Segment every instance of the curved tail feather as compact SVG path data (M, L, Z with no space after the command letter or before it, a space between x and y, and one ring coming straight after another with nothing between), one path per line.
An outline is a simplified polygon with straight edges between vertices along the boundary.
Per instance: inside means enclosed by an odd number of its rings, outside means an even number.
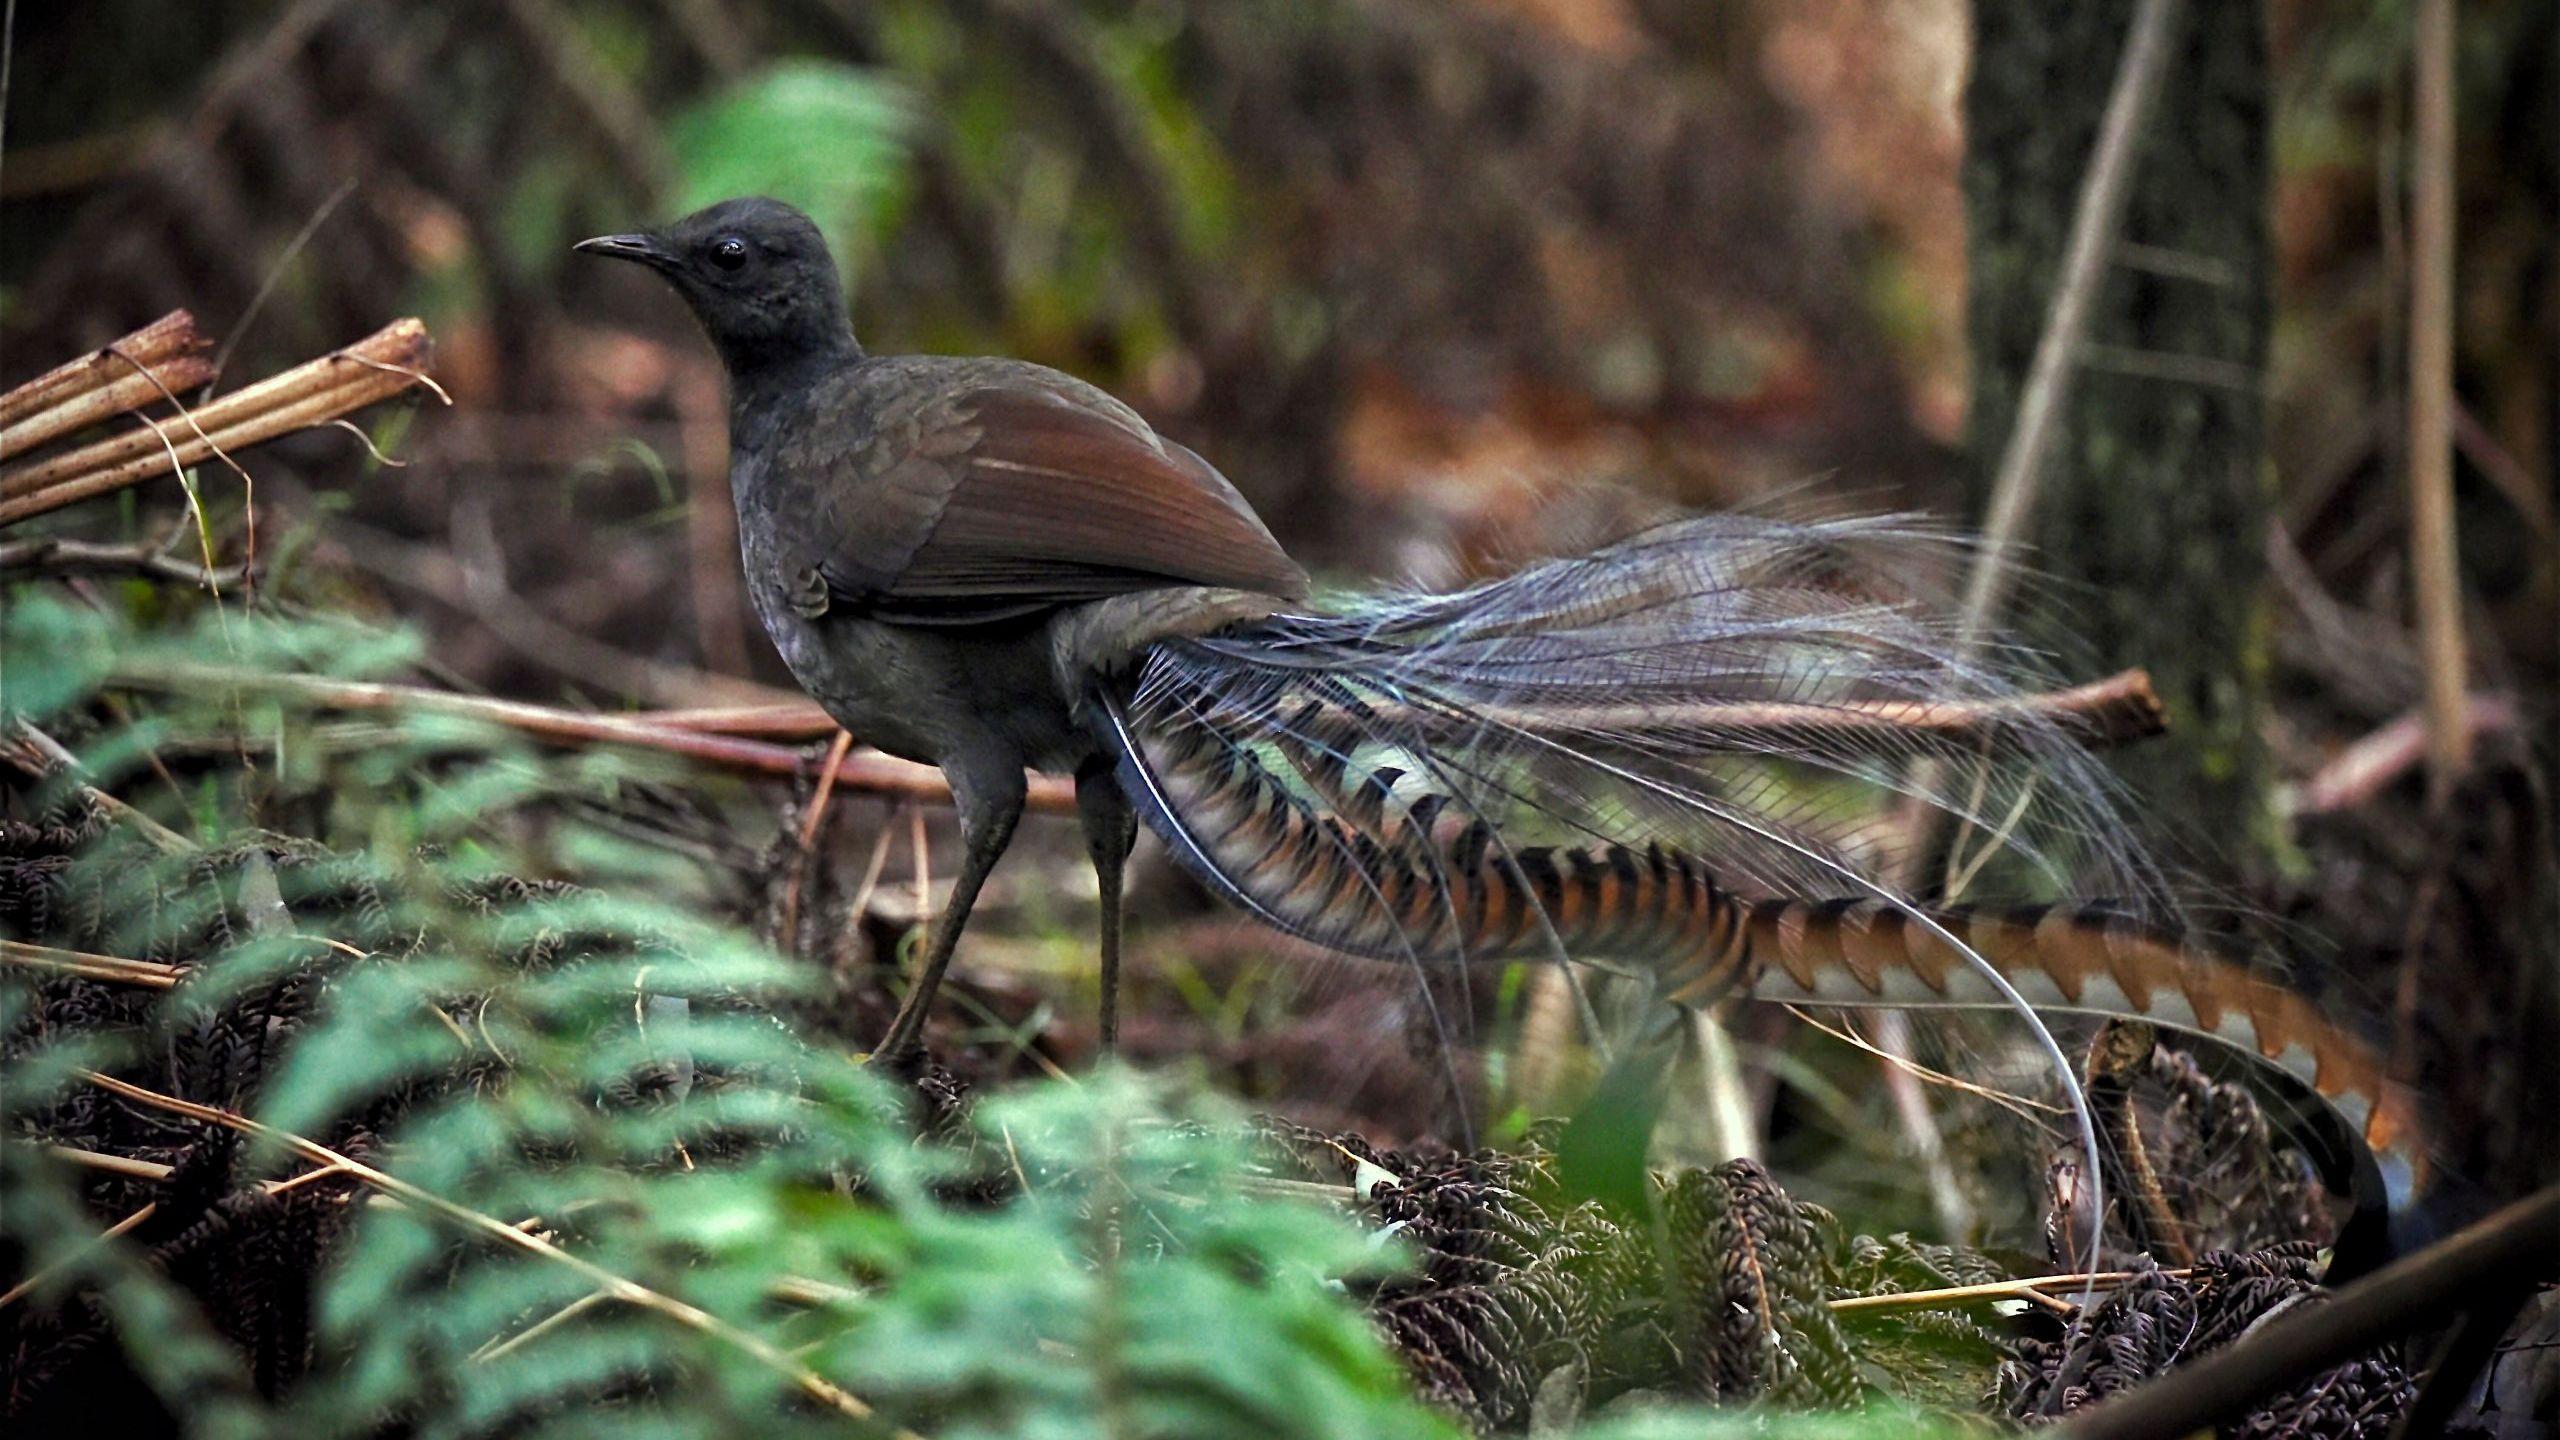
M2173 905L2116 816L2110 783L2072 732L2016 701L2015 682L1963 658L1925 606L1863 584L1930 536L1886 520L1799 525L1721 518L1673 526L1587 557L1549 563L1462 594L1374 600L1342 615L1273 617L1151 647L1131 684L1098 697L1124 786L1174 851L1232 900L1282 930L1354 955L1443 962L1535 955L1650 976L1664 998L1693 1006L1731 997L1822 1006L2009 1008L2005 986L2037 1009L2139 1018L2220 1040L2294 1075L2379 1152L2415 1158L2411 1107L2372 1050L2296 992L2178 937ZM2014 891L2126 895L2113 909L2066 902L2002 908L1917 903L1894 883L1907 870L1887 801L1898 791L1953 818L1959 833L1948 874ZM1819 723L1893 706L1956 707L2001 713L1998 730ZM1809 723L1746 729L1726 717L1776 706Z

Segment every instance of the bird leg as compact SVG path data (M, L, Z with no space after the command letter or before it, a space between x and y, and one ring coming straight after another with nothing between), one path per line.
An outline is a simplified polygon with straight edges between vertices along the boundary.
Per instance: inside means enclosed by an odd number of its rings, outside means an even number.
M922 1038L932 1002L985 879L1008 846L1024 807L1027 788L1020 764L1004 761L987 765L946 764L965 851L952 893L933 926L912 988L872 1055L897 1067L922 1051Z
M1107 763L1097 763L1080 770L1075 780L1078 809L1098 883L1100 899L1100 1048L1106 1055L1116 1050L1120 951L1122 935L1122 894L1125 863L1135 843L1137 823L1135 813Z

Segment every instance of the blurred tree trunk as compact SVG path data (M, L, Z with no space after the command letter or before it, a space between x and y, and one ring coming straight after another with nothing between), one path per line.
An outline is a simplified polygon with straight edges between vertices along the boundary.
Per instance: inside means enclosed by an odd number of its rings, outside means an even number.
M2026 531L2026 566L2061 583L2012 607L2026 638L2097 669L2147 665L2171 709L2172 732L2119 761L2148 812L2206 837L2243 863L2265 852L2275 833L2263 733L2269 624L2263 553L2270 499L2263 449L2263 383L2271 316L2269 236L2269 84L2264 17L2257 3L2217 0L2188 6L2161 96L2140 146L2119 244L2093 313L2076 386ZM2106 98L2130 27L2135 0L2084 0L2062 5L1986 2L1973 5L1973 63L1964 103L1968 145L1963 174L1969 236L1968 328L1973 370L1969 444L1976 506L1982 504L2013 422Z

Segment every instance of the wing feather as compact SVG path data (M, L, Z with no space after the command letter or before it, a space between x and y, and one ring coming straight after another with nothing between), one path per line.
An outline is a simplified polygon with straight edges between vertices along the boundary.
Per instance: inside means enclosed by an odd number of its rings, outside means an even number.
M881 618L920 623L963 623L999 618L1136 591L1178 585L1218 586L1302 598L1307 581L1232 485L1195 453L1158 435L1118 402L1067 379L1039 373L993 379L885 416L877 437L857 455L848 509L872 524L829 524L818 571L834 596Z

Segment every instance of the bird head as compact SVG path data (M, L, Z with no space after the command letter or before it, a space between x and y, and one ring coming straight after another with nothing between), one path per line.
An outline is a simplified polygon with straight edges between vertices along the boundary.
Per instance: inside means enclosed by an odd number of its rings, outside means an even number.
M637 262L658 271L681 294L735 375L805 356L857 353L838 275L821 232L805 214L781 201L758 197L719 202L657 231L600 236L577 243L576 251Z

